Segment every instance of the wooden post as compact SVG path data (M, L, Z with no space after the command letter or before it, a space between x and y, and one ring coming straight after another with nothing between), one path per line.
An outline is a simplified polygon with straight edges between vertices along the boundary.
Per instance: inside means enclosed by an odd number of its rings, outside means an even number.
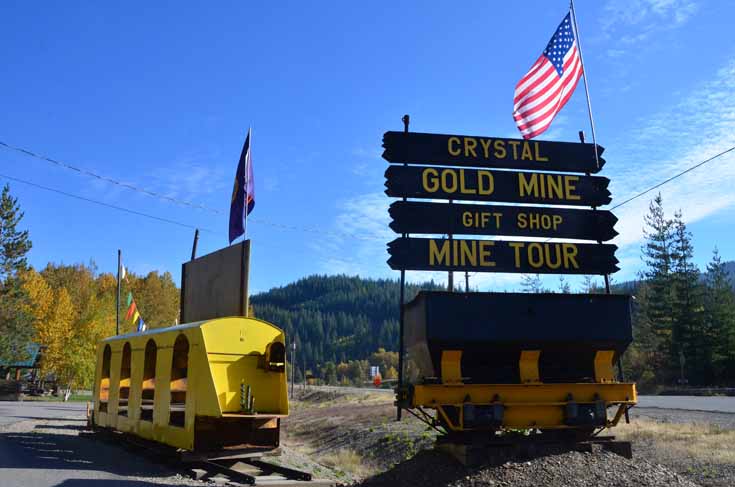
M248 239L243 241L242 251L241 282L241 301L240 306L241 316L246 317L249 315L249 268L251 248L251 241Z
M397 387L399 392L402 391L403 386L404 368L404 311L405 289L405 270L401 268L400 275L399 313L399 357L398 383ZM406 114L401 118L404 125L404 133L408 133L409 131L410 116ZM397 403L397 421L401 421L402 417L402 411L401 406ZM402 237L408 237L408 234L402 234ZM402 201L407 201L407 198L403 197ZM404 163L404 168L408 165Z
M120 291L121 283L120 277L121 263L121 251L122 250L118 249L117 270L117 281L116 304L116 335L119 335L120 310L120 297L121 289Z

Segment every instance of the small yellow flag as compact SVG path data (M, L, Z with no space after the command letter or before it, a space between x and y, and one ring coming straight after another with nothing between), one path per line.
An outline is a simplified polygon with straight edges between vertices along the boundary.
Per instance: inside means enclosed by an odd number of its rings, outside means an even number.
M137 309L136 309L133 315L132 322L133 323L134 323L139 319L140 315Z

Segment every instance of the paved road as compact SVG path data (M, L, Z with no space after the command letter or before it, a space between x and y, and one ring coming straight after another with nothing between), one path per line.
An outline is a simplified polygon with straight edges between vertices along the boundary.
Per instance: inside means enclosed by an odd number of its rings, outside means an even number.
M135 487L201 485L178 475L163 465L149 461L143 456L130 453L116 445L80 434L86 427L86 405L82 403L32 402L13 403L0 401L0 487Z
M711 397L689 396L639 396L638 408L650 408L673 409L693 411L701 411L718 412L735 414L735 397Z
M0 404L0 425L16 423L20 421L36 419L63 418L86 418L86 403L78 402L50 402L32 401L16 402L2 401Z

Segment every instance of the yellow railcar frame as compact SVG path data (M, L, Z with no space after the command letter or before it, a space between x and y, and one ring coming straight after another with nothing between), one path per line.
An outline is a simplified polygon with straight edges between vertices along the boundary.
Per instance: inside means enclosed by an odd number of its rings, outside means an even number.
M438 422L451 432L473 431L472 427L465 425L464 406L469 404L476 406L499 406L503 412L499 425L484 429L561 429L582 428L586 425L569 424L566 413L568 406L576 404L601 404L605 411L610 407L618 407L611 419L605 414L604 428L616 426L627 409L637 404L637 394L635 384L618 382L615 378L613 363L614 352L609 350L597 351L594 360L595 382L585 383L542 383L539 379L538 361L541 352L537 350L522 351L519 362L521 384L466 384L462 382L460 363L462 350L444 350L441 357L441 384L416 384L399 393L398 403L417 409L429 408L436 409ZM458 414L448 414L451 407Z
M270 323L253 318L228 317L107 338L98 344L92 421L95 426L109 428L186 450L200 450L209 447L203 437L208 435L214 445L220 432L218 424L241 425L245 423L257 433L274 435L277 446L280 418L288 415L289 409L285 371L285 337L283 331ZM141 408L146 346L152 339L156 347L154 393L152 421L141 419ZM174 342L183 335L188 343L188 363L186 381L171 379L174 355ZM171 425L171 387L186 391L183 426ZM249 385L255 399L253 412L243 412L241 405L241 388ZM121 380L122 351L127 342L131 345L130 378ZM120 397L120 386L128 386L127 415L119 415ZM269 354L276 343L284 352L278 363L269 362ZM108 367L110 377L103 377L104 357L107 346L112 351Z

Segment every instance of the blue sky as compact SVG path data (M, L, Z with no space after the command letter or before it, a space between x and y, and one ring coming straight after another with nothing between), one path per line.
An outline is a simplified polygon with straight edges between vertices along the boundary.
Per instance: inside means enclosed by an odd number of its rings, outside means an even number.
M513 86L540 54L568 7L564 0L531 2L382 2L216 2L125 2L119 5L66 2L3 2L0 6L0 42L3 46L3 74L0 78L0 140L144 188L208 207L203 211L162 201L0 147L0 173L201 228L200 255L227 245L227 214L235 167L247 127L252 125L257 198L248 229L253 240L252 285L257 292L314 273L344 273L376 277L398 276L386 266L385 244L396 236L387 228L389 199L382 192L386 162L380 158L382 132L401 129L400 116L409 112L415 131L518 137L511 115ZM728 20L735 16L735 3L688 0L578 0L577 10L599 141L606 149L603 175L612 179L613 204L735 143L735 49ZM30 261L39 268L49 261L69 263L95 261L101 271L114 271L117 247L131 271L169 270L179 279L180 264L189 257L193 230L116 211L12 182L12 192L19 197L34 244ZM680 207L694 235L696 263L704 266L716 244L725 259L735 259L732 225L735 221L735 155L728 155L661 188L669 214ZM619 281L633 277L638 269L642 221L648 196L618 209ZM582 84L543 138L574 141L580 128L589 132ZM484 289L513 289L520 276L487 274L472 276L472 284ZM431 275L411 272L408 278L418 280Z

